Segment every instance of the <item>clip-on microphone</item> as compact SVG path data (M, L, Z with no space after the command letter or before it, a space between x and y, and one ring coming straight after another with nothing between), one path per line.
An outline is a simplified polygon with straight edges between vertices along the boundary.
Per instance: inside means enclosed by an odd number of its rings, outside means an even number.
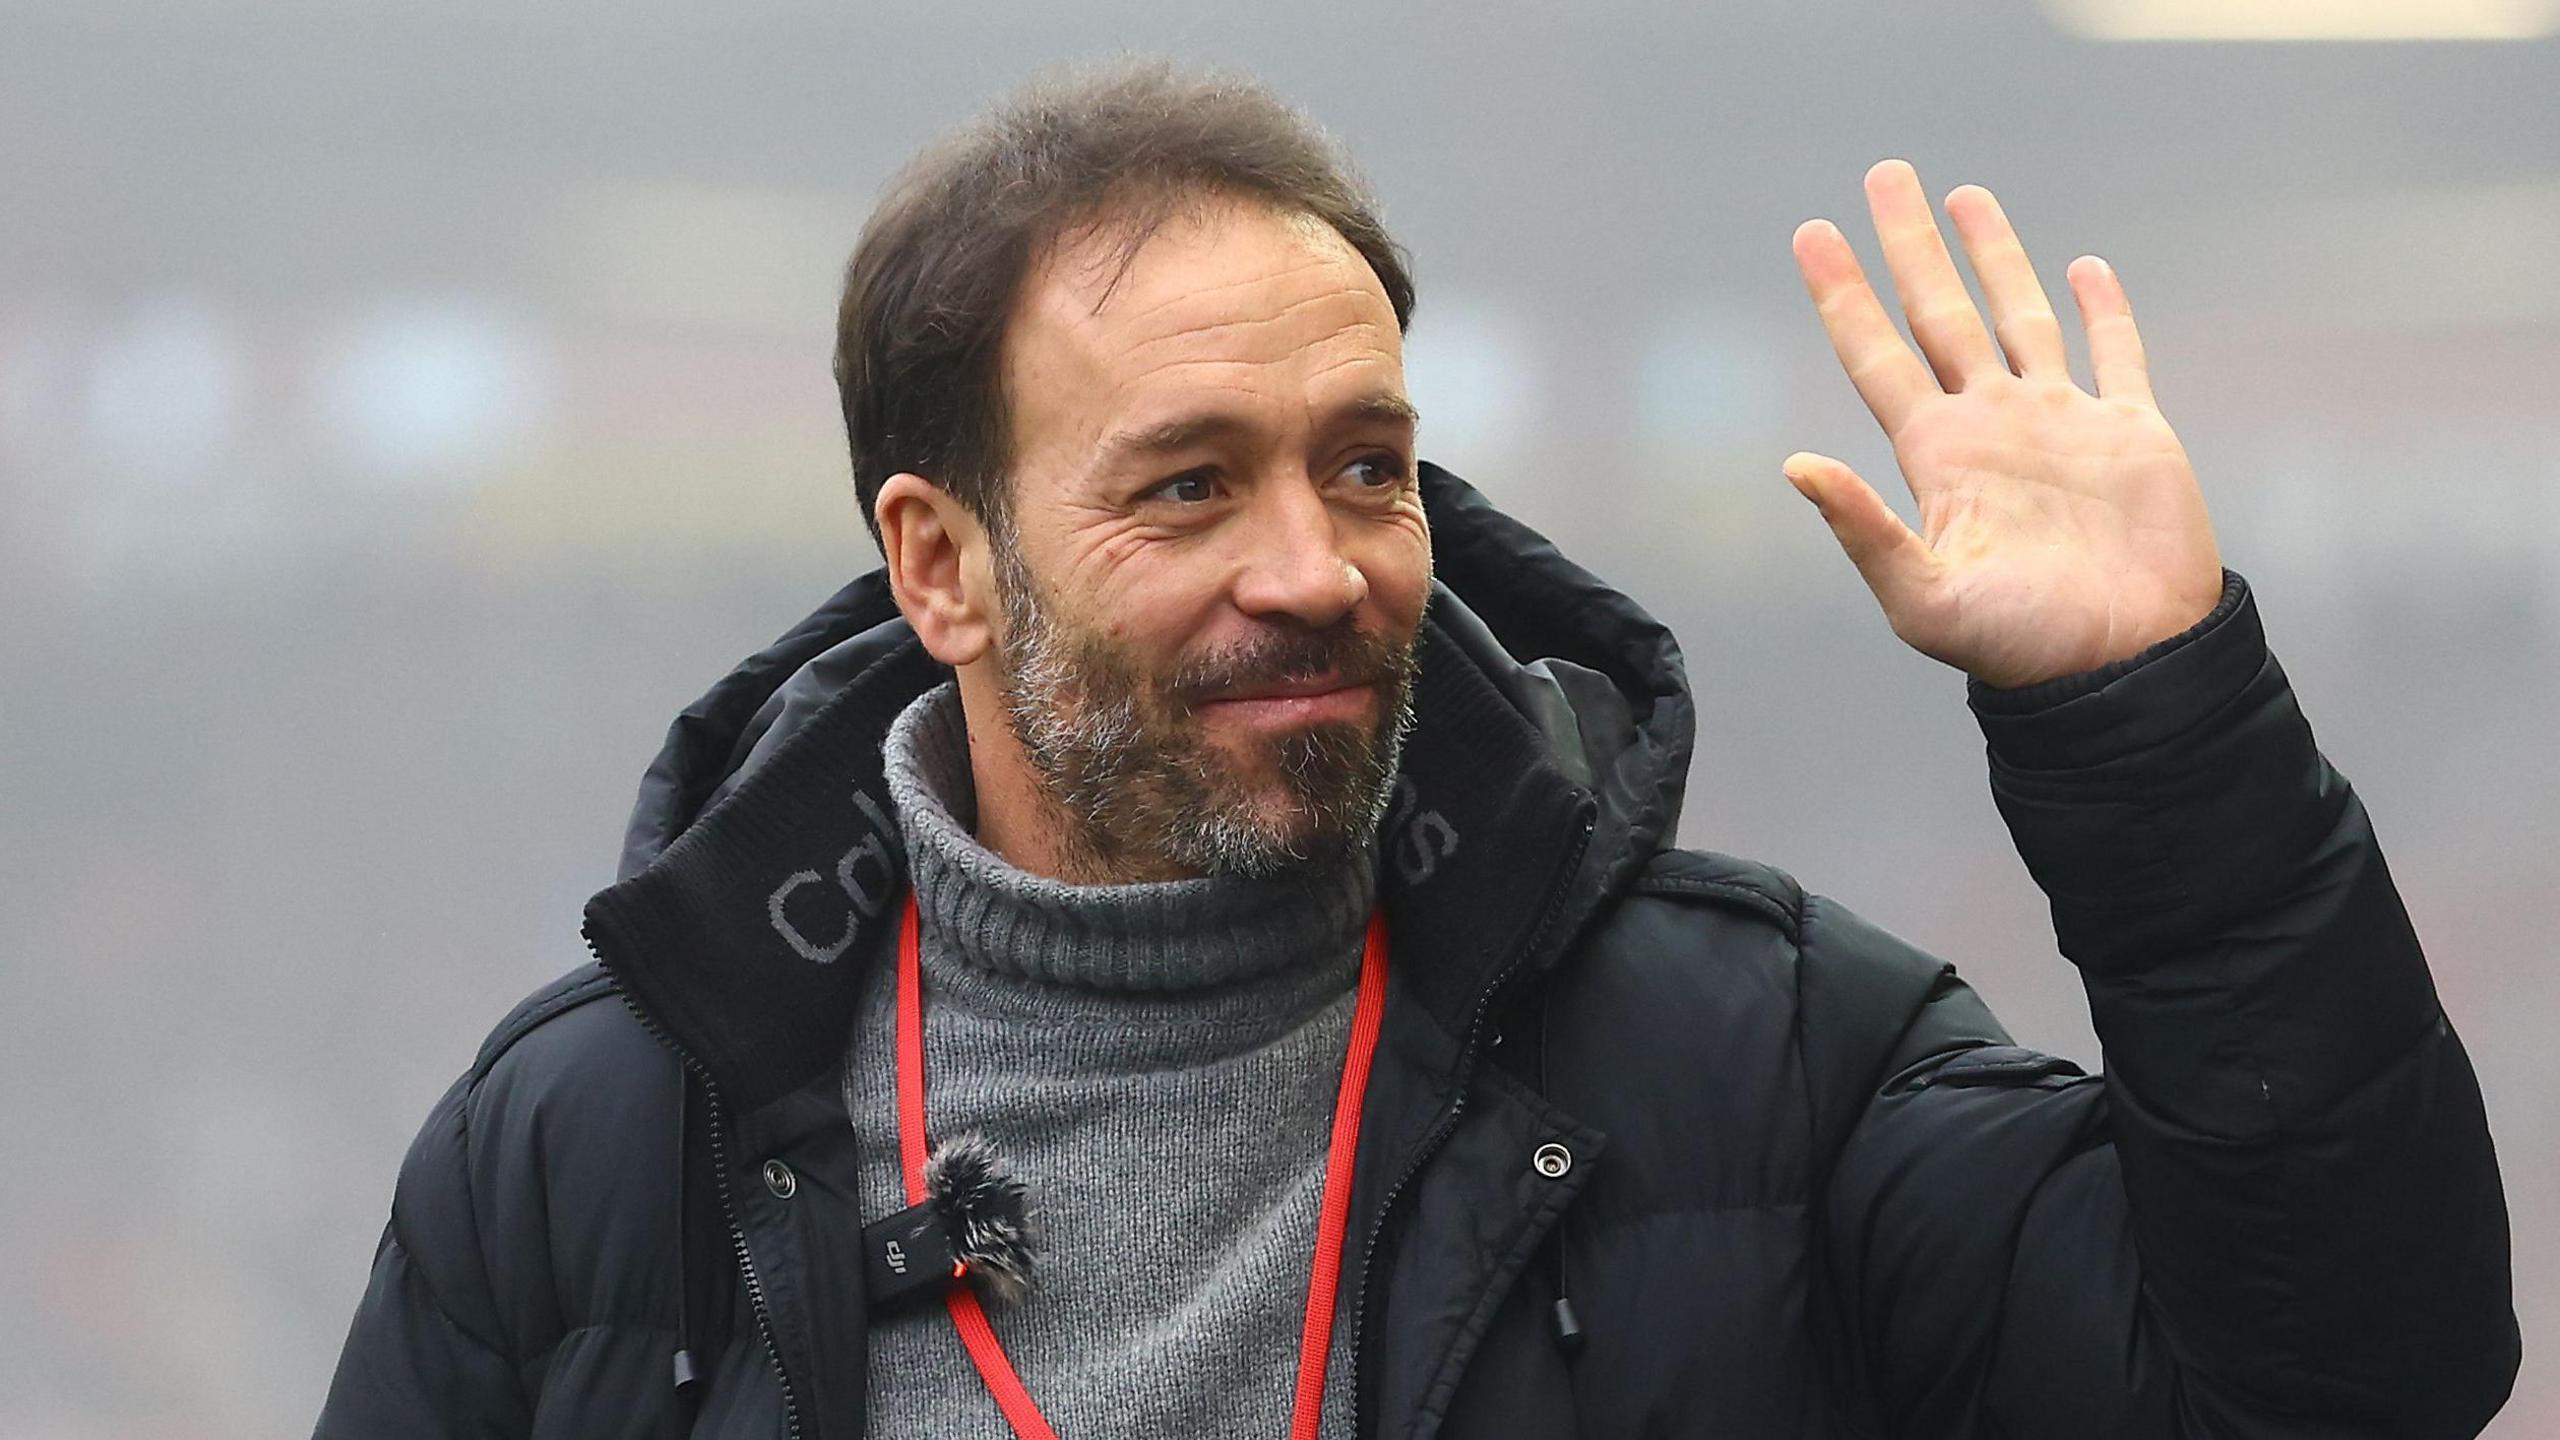
M1033 1231L1026 1187L990 1140L970 1131L937 1145L924 1165L925 1201L866 1225L862 1233L867 1283L867 1309L876 1314L902 1307L924 1296L941 1296L952 1284L973 1279L983 1297L1005 1305L1019 1302L1034 1279Z

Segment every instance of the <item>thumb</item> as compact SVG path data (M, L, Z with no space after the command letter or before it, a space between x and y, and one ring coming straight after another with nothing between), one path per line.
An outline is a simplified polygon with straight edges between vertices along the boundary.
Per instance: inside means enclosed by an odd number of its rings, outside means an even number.
M1841 547L1890 616L1900 613L1934 577L1938 563L1936 555L1859 475L1840 460L1810 452L1797 452L1783 461L1782 470L1795 489L1817 507Z

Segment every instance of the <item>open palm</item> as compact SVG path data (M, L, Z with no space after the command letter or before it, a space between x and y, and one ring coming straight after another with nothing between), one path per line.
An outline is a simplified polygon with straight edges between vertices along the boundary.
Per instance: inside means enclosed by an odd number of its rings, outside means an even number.
M1870 171L1865 185L1875 226L1919 354L1901 336L1836 225L1815 219L1796 231L1794 254L1841 363L1886 434L1921 515L1917 534L1847 464L1805 451L1784 462L1789 480L1816 505L1876 596L1897 635L1917 649L1994 685L2013 687L2100 667L2185 630L2212 610L2223 588L2219 556L2191 464L2153 400L2141 342L2121 285L2105 262L2084 255L2067 273L2089 340L2095 393L2073 382L2058 318L1995 197L1978 186L1959 187L1945 202L1992 311L1993 331L1986 331L1910 165L1887 160Z

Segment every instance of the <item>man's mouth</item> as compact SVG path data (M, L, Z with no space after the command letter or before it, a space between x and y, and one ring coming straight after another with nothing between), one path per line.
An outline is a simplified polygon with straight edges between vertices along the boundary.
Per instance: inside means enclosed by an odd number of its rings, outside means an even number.
M1293 728L1302 725L1367 718L1375 697L1374 684L1350 682L1337 671L1248 686L1208 698L1199 708L1204 716L1234 720L1259 728Z

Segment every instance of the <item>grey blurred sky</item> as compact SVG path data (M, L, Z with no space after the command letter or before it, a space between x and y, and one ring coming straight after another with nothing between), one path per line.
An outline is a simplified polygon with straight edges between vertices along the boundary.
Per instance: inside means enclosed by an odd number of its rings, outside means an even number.
M2515 1212L2528 1370L2497 1436L2560 1434L2560 1392L2537 1354L2560 1327L2560 986L2545 958L2560 920L2550 743L2560 672L2560 42L2101 43L2026 1L1203 7L1133 5L282 3L16 0L0 10L0 1133L12 1156L0 1212L0 1440L263 1436L308 1428L416 1121L515 997L578 960L577 907L608 878L629 793L672 712L873 558L850 500L827 361L838 269L874 192L907 152L1046 61L1137 49L1253 70L1346 138L1383 192L1422 289L1410 360L1426 449L1658 610L1684 638L1703 714L1685 841L1770 859L1959 963L2027 1041L2097 1061L2075 986L1989 804L1958 681L1900 648L1776 465L1793 448L1827 449L1886 482L1891 458L1831 359L1787 259L1794 224L1827 213L1867 250L1857 180L1882 155L1912 158L1935 194L1970 180L1998 190L2050 284L2084 250L2115 262L2142 316L2158 387L2327 748L2365 793L2487 1087ZM2420 6L2549 30L2542 0Z

